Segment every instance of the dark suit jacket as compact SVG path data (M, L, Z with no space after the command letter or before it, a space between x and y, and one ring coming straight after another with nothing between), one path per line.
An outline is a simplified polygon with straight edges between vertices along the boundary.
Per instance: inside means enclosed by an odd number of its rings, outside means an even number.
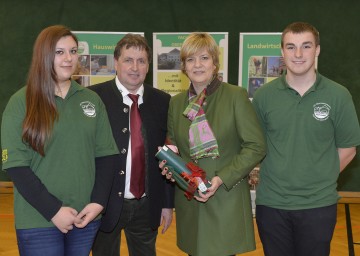
M167 130L167 115L170 96L163 92L148 85L144 85L143 104L140 105L140 113L143 125L146 133L145 137L146 181L146 193L150 201L150 220L151 228L156 229L159 227L162 208L174 208L174 185L169 183L161 174L161 171L158 166L159 161L155 157L158 146L162 146L165 142ZM102 219L102 223L100 229L105 232L111 232L114 228L118 221L121 213L124 197L126 170L126 162L129 139L129 117L130 111L129 106L123 103L123 99L121 94L117 87L114 79L106 82L88 87L100 96L106 107L110 123L112 128L112 132L120 152L120 158L119 160L121 167L115 175L108 204Z

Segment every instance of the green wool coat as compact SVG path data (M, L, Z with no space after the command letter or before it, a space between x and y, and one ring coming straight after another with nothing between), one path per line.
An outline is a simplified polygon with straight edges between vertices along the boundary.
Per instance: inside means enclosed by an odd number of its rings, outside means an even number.
M199 160L197 164L206 171L209 181L215 176L219 176L224 183L206 203L199 202L194 199L188 202L182 189L176 188L175 197L177 232L177 243L180 249L194 256L214 256L229 255L255 250L254 231L248 182L247 177L249 173L261 160L265 155L265 143L263 134L256 115L244 89L240 87L224 83L222 83L216 91L206 98L204 109L208 121L216 137L219 148L220 157L216 159L206 158ZM190 121L182 114L188 104L188 91L177 95L171 99L168 117L168 138L178 147L181 157L187 162L191 161L189 154L189 131Z

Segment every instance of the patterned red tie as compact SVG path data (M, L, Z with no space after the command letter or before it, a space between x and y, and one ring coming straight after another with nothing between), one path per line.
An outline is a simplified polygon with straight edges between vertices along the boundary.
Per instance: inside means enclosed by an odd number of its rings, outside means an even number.
M141 129L142 123L140 113L138 107L138 99L139 95L128 94L130 98L133 102L131 109L130 115L131 149L131 157L132 155L131 164L131 170L130 191L137 199L141 198L145 191L145 156L143 139Z

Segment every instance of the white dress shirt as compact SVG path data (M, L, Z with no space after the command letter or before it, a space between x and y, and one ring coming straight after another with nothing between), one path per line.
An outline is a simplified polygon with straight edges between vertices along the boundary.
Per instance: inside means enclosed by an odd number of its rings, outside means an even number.
M131 167L131 137L129 137L129 144L127 152L126 169L126 178L125 185L124 198L128 199L132 199L136 197L130 192L130 187ZM124 85L122 85L118 78L116 76L115 80L117 87L122 95L123 101L123 103L129 106L129 111L130 113L131 104L132 106L133 102L128 95L130 93L126 88ZM145 86L141 85L138 90L136 94L140 95L139 96L138 103L139 107L143 102L144 87ZM130 129L130 114L129 116L129 131ZM131 136L131 132L130 130L130 134Z

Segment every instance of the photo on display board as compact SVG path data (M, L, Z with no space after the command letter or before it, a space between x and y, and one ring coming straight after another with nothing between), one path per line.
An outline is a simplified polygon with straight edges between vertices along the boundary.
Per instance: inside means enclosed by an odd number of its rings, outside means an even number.
M268 82L282 75L285 69L285 65L283 59L283 57L279 56L250 56L248 63L248 90L249 98L252 98L256 90L263 85Z
M260 87L281 75L284 69L284 65L281 53L281 33L239 33L239 77L238 84L248 91L248 95L251 101L256 90Z
M157 57L158 61L157 66L158 66L158 70L181 70L180 50L178 48L174 48L168 52L158 53Z

